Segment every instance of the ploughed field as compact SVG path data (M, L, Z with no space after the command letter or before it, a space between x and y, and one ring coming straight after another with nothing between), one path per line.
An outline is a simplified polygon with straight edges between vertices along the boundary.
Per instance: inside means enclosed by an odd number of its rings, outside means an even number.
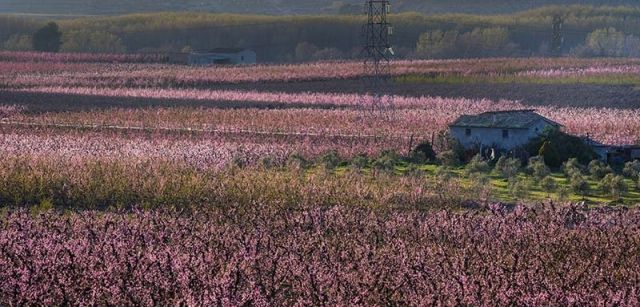
M372 116L361 109L372 101L361 93L361 63L341 62L245 67L193 67L159 64L147 57L122 55L52 55L0 52L0 280L0 305L62 304L313 305L348 305L501 304L531 305L560 304L638 305L639 253L638 208L589 208L553 204L548 193L533 193L525 205L505 205L492 189L456 175L462 170L441 171L433 166L398 162L397 155L404 155L422 141L433 141L437 152L441 134L457 116L488 111L532 108L565 126L567 132L612 144L632 144L640 140L640 115L636 88L640 83L640 60L506 59L444 61L397 61L393 66L396 94L393 116ZM640 198L635 182L628 180L630 200ZM494 179L504 190L505 180Z

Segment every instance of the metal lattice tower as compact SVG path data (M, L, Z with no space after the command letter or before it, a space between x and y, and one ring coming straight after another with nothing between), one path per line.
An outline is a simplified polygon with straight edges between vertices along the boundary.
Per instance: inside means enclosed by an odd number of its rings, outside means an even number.
M562 51L562 46L564 42L563 32L564 22L564 18L559 15L553 15L553 33L551 50L554 56L560 56Z
M382 112L393 111L394 107L394 99L392 89L391 67L390 63L394 53L391 43L391 37L393 34L393 27L388 21L388 16L390 13L391 5L389 0L367 0L365 4L365 9L367 16L367 23L363 26L364 46L364 76L365 97L373 97L364 99L363 104L364 109L374 112Z

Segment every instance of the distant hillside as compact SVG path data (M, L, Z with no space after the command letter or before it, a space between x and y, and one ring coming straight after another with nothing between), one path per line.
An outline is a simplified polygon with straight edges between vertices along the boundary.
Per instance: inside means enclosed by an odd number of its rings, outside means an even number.
M175 11L191 11L270 14L284 15L297 14L351 14L360 12L364 0L344 0L340 1L332 0L0 0L0 13L26 14L63 15L109 15L140 12ZM508 13L550 5L585 4L592 5L638 5L638 0L478 0L396 0L392 2L397 12L414 11L428 14L449 12L485 14Z
M57 21L63 33L62 52L172 52L209 49L219 47L234 47L255 49L260 62L284 62L352 58L359 57L362 48L361 31L365 16L328 15L324 14L291 16L181 12L145 13L110 16L61 19ZM398 58L456 58L565 55L588 56L617 56L640 57L640 7L551 6L510 14L431 14L409 13L393 14L390 18L394 26L393 46ZM0 15L0 50L33 50L32 34L46 23L46 19ZM560 13L565 19L560 41L554 42L553 17Z

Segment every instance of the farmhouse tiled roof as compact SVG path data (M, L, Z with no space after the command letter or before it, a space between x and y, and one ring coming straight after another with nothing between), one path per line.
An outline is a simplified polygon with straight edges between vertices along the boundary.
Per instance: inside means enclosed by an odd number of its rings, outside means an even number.
M500 128L523 129L527 129L539 121L543 120L554 126L561 126L561 125L543 116L536 113L535 110L515 110L505 111L487 112L476 115L463 115L450 125L452 127L464 127L487 128Z
M216 48L208 51L210 52L208 53L215 53L232 54L241 52L247 49L243 48Z
M191 52L193 54L236 54L244 51L249 49L243 48L214 48L216 49L203 50L199 50Z

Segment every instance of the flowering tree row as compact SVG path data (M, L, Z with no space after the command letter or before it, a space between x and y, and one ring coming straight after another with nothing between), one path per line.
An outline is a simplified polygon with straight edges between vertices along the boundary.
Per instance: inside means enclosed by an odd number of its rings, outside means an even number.
M165 86L198 87L221 83L316 80L353 78L362 76L364 71L360 62L325 62L289 65L262 65L246 67L195 67L175 65L128 63L123 60L87 62L71 60L38 60L28 61L29 55L0 54L0 79L13 86L70 86L132 87ZM614 59L598 60L563 59L481 59L475 60L407 61L395 61L391 72L396 75L427 74L486 75L512 75L519 72L523 76L542 76L563 74L580 75L585 72L597 72L609 74L627 74L636 72L640 63L633 60L618 60Z
M60 63L38 62L31 63L17 62L4 62L0 61L0 80L13 85L18 85L30 82L34 82L45 76L50 76L57 75L61 78L72 73L82 74L91 71L100 71L106 67L103 65L91 63ZM119 66L111 65L111 70ZM80 77L80 75L75 75L76 77Z
M574 67L553 69L539 69L519 72L516 76L527 77L541 77L545 78L581 76L613 75L637 75L640 71L640 66L634 65L626 65L624 66L596 66L581 68Z
M221 129L227 131L254 130L273 132L277 131L315 133L370 134L403 137L414 135L428 136L447 129L447 125L463 114L476 114L488 111L522 109L528 107L518 102L428 97L398 97L393 101L398 110L394 115L395 123L379 119L363 118L363 112L347 109L316 110L312 109L263 110L251 109L230 110L208 109L190 109L111 110L103 112L48 114L32 117L14 117L19 120L49 123L97 123L121 125L133 125L149 127L194 128L209 130ZM252 107L280 105L289 108L336 108L365 106L372 101L370 97L351 94L257 92L249 91L221 91L166 89L119 89L48 87L25 90L32 93L85 95L90 96L190 100L210 102L211 107L224 106L226 102L246 103ZM640 111L629 109L603 108L539 107L538 112L564 125L567 132L583 136L588 135L599 141L610 144L634 144L640 137Z
M262 103L267 107L271 104L279 104L304 107L325 107L330 108L348 106L370 106L373 102L373 97L353 94L319 93L308 92L304 93L265 92L252 91L220 90L178 89L152 88L122 88L68 87L59 86L57 87L41 87L30 89L19 90L20 92L31 93L59 94L108 97L139 98L183 100L197 100L217 102L255 102ZM508 101L501 101L497 102L486 99L477 100L465 99L451 99L436 97L408 97L398 96L393 101L394 106L398 108L428 108L436 110L447 110L455 109L462 110L469 107L474 108L481 107L485 109L498 109L518 105Z
M266 159L274 163L281 164L294 154L298 154L311 160L330 151L335 151L346 159L359 154L374 156L385 150L392 150L406 153L412 140L401 138L323 136L253 134L233 133L204 134L172 133L130 133L79 131L71 131L25 128L16 129L4 127L0 135L0 154L4 157L18 157L28 155L65 161L83 161L87 159L99 159L111 161L162 161L191 166L201 169L221 169L233 163L237 163L254 165ZM414 143L419 142L417 136Z
M470 186L458 178L448 178L442 181L423 176L419 170L404 176L396 175L392 169L377 167L369 173L364 171L362 164L352 165L347 172L334 173L335 164L318 162L317 167L307 168L307 163L297 155L284 162L265 156L259 165L249 165L243 160L234 160L233 164L221 169L201 169L174 161L137 159L130 157L115 159L81 156L69 159L25 153L19 156L0 156L0 204L10 208L35 208L50 206L61 209L86 210L95 210L171 208L182 210L192 210L215 203L221 206L249 205L258 202L264 205L296 209L316 207L320 203L324 205L344 205L369 208L410 208L415 209L460 208L464 200L474 199L478 200L490 198L491 189L487 186Z
M640 257L640 214L637 209L583 211L577 208L535 209L517 207L512 211L499 204L491 205L482 214L472 213L397 211L386 213L344 206L289 211L258 204L246 208L201 210L194 215L165 212L141 212L130 214L88 212L72 214L9 212L0 225L0 303L7 305L270 305L344 305L359 306L382 305L598 305L637 306L640 302Z
M15 117L21 113L23 110L24 112L24 107L19 106L15 105L0 105L0 120L7 118L10 118Z
M35 52L22 52L0 51L0 62L35 62L58 63L141 63L156 62L162 60L162 56L158 54L105 54L83 53L57 53Z

